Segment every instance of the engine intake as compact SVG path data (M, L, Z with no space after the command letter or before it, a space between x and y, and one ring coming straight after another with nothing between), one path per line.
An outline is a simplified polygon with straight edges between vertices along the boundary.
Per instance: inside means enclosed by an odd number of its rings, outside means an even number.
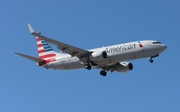
M107 57L107 53L104 51L100 52L93 52L89 57L91 61L99 61L100 60L108 58Z
M119 72L123 72L124 73L129 71L133 69L133 64L129 62L120 62L116 67L116 71Z

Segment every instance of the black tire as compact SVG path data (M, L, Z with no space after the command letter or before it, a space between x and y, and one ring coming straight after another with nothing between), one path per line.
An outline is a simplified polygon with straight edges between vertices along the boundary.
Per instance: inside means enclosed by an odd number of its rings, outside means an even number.
M100 71L100 73L102 76L106 76L108 74L104 71Z
M153 63L153 60L151 59L148 61L151 63Z
M91 70L92 66L91 68L91 65L89 65L88 70Z
M86 69L90 70L92 68L91 65L87 64L83 67Z

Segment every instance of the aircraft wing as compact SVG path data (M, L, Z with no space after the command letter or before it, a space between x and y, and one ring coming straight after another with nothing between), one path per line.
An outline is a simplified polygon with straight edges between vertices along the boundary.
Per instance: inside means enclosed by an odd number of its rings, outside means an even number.
M16 54L23 57L31 60L35 62L43 62L44 60L34 57L23 54L16 52L14 53Z
M87 60L87 58L92 52L79 48L71 45L66 44L62 42L57 41L50 38L44 36L39 33L34 32L34 31L31 26L32 25L28 24L29 29L31 34L42 39L55 45L59 48L57 49L61 49L60 50L69 54L72 56L76 56L76 57L80 58L80 60L88 61Z

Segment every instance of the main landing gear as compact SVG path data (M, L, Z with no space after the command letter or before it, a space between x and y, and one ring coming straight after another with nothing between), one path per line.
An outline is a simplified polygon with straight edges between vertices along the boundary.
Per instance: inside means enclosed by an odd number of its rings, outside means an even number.
M105 76L107 75L107 73L103 68L100 72L100 75Z
M100 75L105 76L107 75L107 73L105 69L103 69L100 71ZM85 64L84 67L85 69L90 70L91 70L92 66L89 64Z
M85 64L84 68L85 66L85 69L90 70L92 69L90 68L92 68L90 64Z
M158 57L160 55L158 54L154 54L156 55L152 55L150 58L149 62L152 63L154 62L152 58Z

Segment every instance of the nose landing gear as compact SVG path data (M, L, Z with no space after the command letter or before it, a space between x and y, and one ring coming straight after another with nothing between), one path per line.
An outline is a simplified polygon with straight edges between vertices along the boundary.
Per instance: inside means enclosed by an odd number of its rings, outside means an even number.
M153 59L151 57L149 61L151 63L153 63Z
M152 63L154 62L152 58L158 57L160 55L158 54L154 54L156 55L152 55L150 58L149 62Z

